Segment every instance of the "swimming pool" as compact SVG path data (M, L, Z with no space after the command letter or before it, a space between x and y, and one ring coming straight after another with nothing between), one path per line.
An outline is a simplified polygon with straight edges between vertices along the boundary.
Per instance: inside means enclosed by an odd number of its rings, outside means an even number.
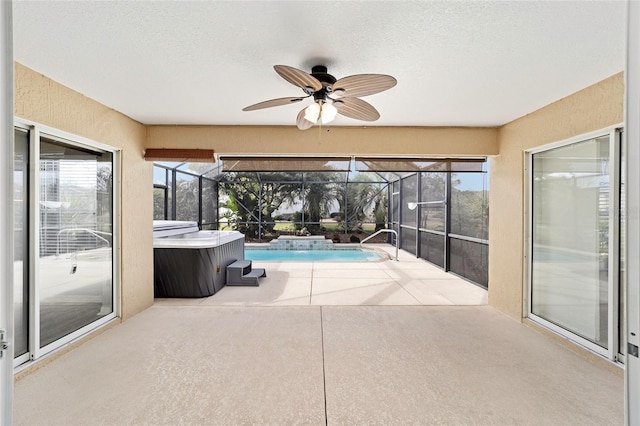
M245 247L245 257L247 260L262 261L343 261L347 262L378 261L389 259L387 255L376 251L357 248L350 248L326 250L283 250L252 247Z

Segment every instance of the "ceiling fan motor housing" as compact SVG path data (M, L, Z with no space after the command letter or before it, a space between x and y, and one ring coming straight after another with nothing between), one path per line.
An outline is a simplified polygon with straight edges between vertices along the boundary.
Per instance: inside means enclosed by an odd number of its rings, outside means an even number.
M323 65L317 65L312 67L311 76L315 77L319 81L322 83L323 88L313 93L315 101L322 100L326 100L328 94L332 92L332 85L338 80L332 75L327 73L327 67Z
M332 75L327 73L327 67L322 65L317 65L312 67L312 71L311 75L321 82L324 86L331 85L336 82L336 78Z

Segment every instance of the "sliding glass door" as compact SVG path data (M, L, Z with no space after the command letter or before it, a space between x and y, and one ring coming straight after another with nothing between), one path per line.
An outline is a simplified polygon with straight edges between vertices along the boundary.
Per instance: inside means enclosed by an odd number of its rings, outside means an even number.
M15 365L38 358L115 317L114 300L116 261L114 247L114 214L115 208L114 179L116 168L115 153L67 135L61 136L53 131L42 132L39 126L25 125L15 129L14 190L15 255L14 260L14 304L16 331Z
M605 132L604 134L535 152L530 155L531 180L530 213L530 316L600 353L613 357L617 350L618 305L617 301L618 259L618 231L619 175L618 132Z
M39 179L39 223L39 255L38 259L39 277L38 282L40 327L39 346L43 347L113 312L112 302L113 280L112 157L112 153L96 152L72 146L47 138L40 139Z

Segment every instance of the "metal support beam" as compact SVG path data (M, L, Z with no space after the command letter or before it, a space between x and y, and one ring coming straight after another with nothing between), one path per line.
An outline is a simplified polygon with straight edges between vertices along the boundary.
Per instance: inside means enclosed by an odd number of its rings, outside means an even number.
M419 228L420 228L421 214L420 202L422 202L422 173L418 171L417 175L416 190L416 197L418 209L417 207L416 212L416 221L415 250L415 254L416 258L420 258L421 256L420 233Z
M398 192L398 236L397 234L399 248L402 248L404 243L402 235L402 227L401 227L403 220L402 221L403 215L403 206L404 202L403 198L403 182L404 178L399 179Z
M261 243L262 241L262 213L263 191L263 187L261 181L259 184L258 205L258 242Z
M444 246L444 262L443 260L444 271L446 272L450 271L450 239L449 234L451 230L451 202L452 184L451 180L452 174L451 172L446 172L445 182L445 203Z
M177 199L176 201L177 193L177 173L175 167L171 172L171 220L176 220L177 214Z
M203 190L203 179L201 175L198 179L198 224L200 228L201 229L202 229L203 221L203 202L202 198Z

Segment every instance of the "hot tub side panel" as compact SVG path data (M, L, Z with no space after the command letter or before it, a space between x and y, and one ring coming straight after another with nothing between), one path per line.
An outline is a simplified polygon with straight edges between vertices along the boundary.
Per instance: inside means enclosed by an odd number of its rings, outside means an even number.
M237 260L244 260L244 239L236 239L215 247L201 248L154 248L154 298L193 298L210 296L226 285L226 266Z
M165 248L155 248L154 253L154 297L206 297L214 294L213 253L213 248L193 249Z

